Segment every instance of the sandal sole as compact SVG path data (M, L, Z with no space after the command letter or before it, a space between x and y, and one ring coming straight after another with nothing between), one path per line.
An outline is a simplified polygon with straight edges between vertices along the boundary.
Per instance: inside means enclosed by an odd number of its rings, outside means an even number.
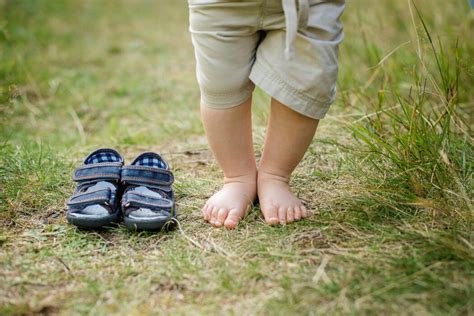
M106 226L111 226L116 225L119 221L119 215L120 214L116 213L102 218L95 218L93 219L89 218L85 218L70 216L68 213L67 218L67 219L69 223L76 226L80 228L98 228Z
M177 213L177 207L175 207L174 214L171 218L156 220L155 221L151 220L141 220L143 221L132 219L124 216L124 223L127 228L131 230L144 230L153 231L162 230L163 228L167 228L172 229L176 225Z

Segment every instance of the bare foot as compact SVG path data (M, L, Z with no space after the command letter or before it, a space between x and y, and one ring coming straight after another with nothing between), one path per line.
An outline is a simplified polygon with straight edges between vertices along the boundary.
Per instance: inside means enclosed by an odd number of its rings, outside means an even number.
M308 216L308 211L298 198L290 191L287 178L259 171L258 174L258 193L260 206L266 222L270 225L282 224L283 225L297 221Z
M202 210L204 219L214 226L219 227L224 226L228 228L235 228L238 224L240 220L244 218L250 208L251 205L256 198L256 175L246 176L225 179L223 188L217 192L207 201Z

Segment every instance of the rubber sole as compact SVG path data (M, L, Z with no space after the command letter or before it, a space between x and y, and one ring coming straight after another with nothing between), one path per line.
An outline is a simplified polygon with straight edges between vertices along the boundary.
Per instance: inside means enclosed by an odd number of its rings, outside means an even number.
M67 219L69 223L76 226L80 228L98 228L106 226L111 226L116 225L119 221L120 215L119 217L119 212L100 218L96 218L78 217L72 216L69 214L67 214Z
M164 229L162 228L169 229L173 229L176 225L177 213L177 209L175 206L174 214L172 217L164 219L154 220L138 220L127 217L124 217L124 223L127 228L133 230L137 230L158 231Z

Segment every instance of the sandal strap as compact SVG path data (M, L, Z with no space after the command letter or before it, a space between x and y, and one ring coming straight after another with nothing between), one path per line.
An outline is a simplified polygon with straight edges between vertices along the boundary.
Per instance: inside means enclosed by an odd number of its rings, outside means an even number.
M129 191L123 195L122 200L122 204L123 208L127 208L131 206L148 208L152 210L162 210L171 211L174 205L173 201L168 199L163 198L149 195L137 192Z
M103 204L110 205L112 197L112 192L111 188L103 188L91 191L80 193L75 194L68 200L67 205L71 207L85 207L89 205L99 204Z
M172 172L168 170L158 168L142 166L129 165L122 167L121 178L123 182L138 185L169 186L174 182L174 177Z
M73 180L77 182L92 182L112 180L119 181L120 179L122 164L121 162L108 162L106 163L99 163L82 165L76 169L73 176Z

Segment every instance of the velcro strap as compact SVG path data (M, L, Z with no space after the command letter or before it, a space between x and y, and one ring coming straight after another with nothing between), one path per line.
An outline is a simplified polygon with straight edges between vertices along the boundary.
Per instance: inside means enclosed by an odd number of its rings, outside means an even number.
M142 166L137 166L131 165L122 167L121 178L123 182L139 185L169 186L174 182L174 178L172 172L168 170L157 168Z
M122 200L122 204L124 208L131 206L148 208L153 210L160 209L170 210L174 205L173 201L159 197L149 195L137 192L129 191L123 195Z
M71 197L67 203L68 206L75 207L80 207L78 206L84 207L89 205L98 204L104 204L109 205L112 197L112 192L111 188L103 188L95 190L76 194Z
M77 182L91 181L110 180L120 180L121 169L122 167L122 163L100 163L83 165L76 169L73 176L73 180Z

